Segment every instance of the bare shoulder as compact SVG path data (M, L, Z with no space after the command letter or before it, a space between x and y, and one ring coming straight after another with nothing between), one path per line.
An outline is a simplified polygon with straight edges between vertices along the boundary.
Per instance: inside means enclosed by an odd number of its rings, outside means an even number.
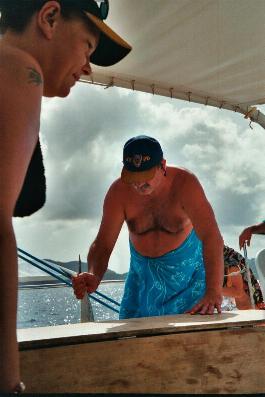
M123 191L124 189L123 184L120 178L118 178L111 184L107 192L106 197L106 198L110 200L111 199L116 200L123 195Z
M121 192L122 188L122 183L120 178L116 179L110 186L108 192L110 192L112 194L117 194Z
M130 194L131 190L131 186L123 182L120 177L119 177L111 184L110 189L112 191L116 193L116 194L120 194L124 195L126 194Z
M43 76L41 68L37 60L28 53L22 50L12 46L6 45L0 42L0 73L1 85L7 84L11 81L15 84L19 85L24 84L30 87L42 87L43 83Z
M117 206L124 206L127 198L130 191L130 187L121 181L121 178L118 178L111 184L105 197L105 204L108 203L116 207Z
M182 188L189 189L189 187L193 187L195 185L200 185L199 181L195 174L189 170L185 168L181 167L176 167L168 166L167 169L168 173L171 177L174 185L180 190Z
M106 217L110 218L112 223L119 222L124 220L124 205L126 200L125 199L123 191L123 184L119 178L112 183L107 192L104 200L103 211L104 215L104 219L106 219Z
M6 134L11 128L13 138L18 139L18 135L22 133L25 139L26 136L36 137L39 127L39 122L42 94L43 96L43 81L41 68L36 60L29 54L15 47L7 45L0 41L0 80L1 90L0 99L1 117L0 124L2 120L1 129L1 134L4 134L3 125L7 126ZM17 118L12 117L15 111ZM16 120L21 120L18 126Z

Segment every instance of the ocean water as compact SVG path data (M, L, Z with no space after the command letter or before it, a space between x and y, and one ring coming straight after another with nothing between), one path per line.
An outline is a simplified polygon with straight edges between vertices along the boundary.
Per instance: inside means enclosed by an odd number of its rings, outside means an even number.
M18 310L17 323L18 328L23 328L38 327L76 323L80 323L80 301L76 299L71 287L58 286L49 288L45 287L25 289L19 289L18 298ZM114 300L120 303L123 294L124 286L124 282L102 283L98 290ZM94 321L114 320L118 320L118 314L110 309L91 299L94 316ZM117 306L107 302L110 305L117 308ZM99 299L104 300L97 296L95 296Z
M18 312L18 328L24 328L50 326L57 325L71 324L80 322L80 302L75 298L72 287L59 287L45 288L41 288L19 289ZM124 286L124 282L106 283L100 285L98 290L104 294L120 303L123 294ZM118 314L97 302L91 300L95 321L118 320ZM232 310L236 309L233 299L225 298L222 305L223 310ZM102 299L98 295L97 298ZM116 308L116 306L108 303Z

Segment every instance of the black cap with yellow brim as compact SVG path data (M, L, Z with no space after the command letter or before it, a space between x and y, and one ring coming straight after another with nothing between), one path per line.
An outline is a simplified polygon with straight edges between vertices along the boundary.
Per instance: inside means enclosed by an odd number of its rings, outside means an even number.
M122 170L121 176L121 180L126 183L141 183L146 182L150 180L154 177L157 167L161 162L163 158L163 152L161 147L158 141L154 138L149 136L143 135L139 135L129 139L125 144L123 150L123 162L124 166Z
M121 60L131 51L132 47L125 41L106 24L102 20L96 16L89 12L85 12L86 15L93 24L97 27L101 34L100 35L98 46L92 55L90 59L91 63L101 66L109 66L113 65Z
M97 48L91 56L90 60L93 64L101 66L109 66L113 65L118 62L122 59L131 51L132 47L108 26L103 20L107 17L109 6L107 0L103 1L107 4L102 4L99 8L95 0L88 0L85 2L85 6L84 12L89 19L97 28L100 32L99 42ZM102 13L102 5L105 5L107 9L106 14Z

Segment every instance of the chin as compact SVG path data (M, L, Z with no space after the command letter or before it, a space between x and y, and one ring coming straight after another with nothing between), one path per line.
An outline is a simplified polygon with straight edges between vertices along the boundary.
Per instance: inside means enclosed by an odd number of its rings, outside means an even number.
M63 98L68 96L70 94L71 88L69 87L63 87L65 88L61 88L60 91L59 89L57 95L56 96Z
M65 98L66 97L70 94L70 89L68 92L60 93L57 95L56 96L61 98Z
M70 92L71 88L72 87L53 87L55 88L50 87L44 89L44 96L47 97L51 97L49 98L55 97L59 97L63 98L68 96Z

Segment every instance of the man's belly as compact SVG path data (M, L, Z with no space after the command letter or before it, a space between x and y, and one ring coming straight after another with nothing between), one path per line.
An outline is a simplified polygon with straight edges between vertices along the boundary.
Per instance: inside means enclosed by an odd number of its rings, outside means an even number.
M156 257L164 255L164 254L177 248L182 244L190 233L192 229L192 224L189 224L177 232L171 234L169 231L159 230L152 230L143 234L137 234L130 231L129 232L130 239L135 249L143 256Z

